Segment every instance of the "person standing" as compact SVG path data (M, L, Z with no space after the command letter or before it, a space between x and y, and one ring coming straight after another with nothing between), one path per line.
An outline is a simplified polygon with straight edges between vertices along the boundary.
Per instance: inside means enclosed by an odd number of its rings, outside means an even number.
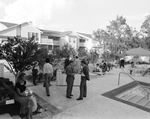
M125 60L126 59L122 58L120 60L120 67L122 70L122 72L125 64Z
M66 69L66 68L69 64L69 59L70 57L69 54L65 60L64 65L64 69Z
M86 61L82 60L81 62L82 68L81 78L80 87L80 95L78 99L76 100L82 100L84 99L82 98L87 96L87 86L86 81L88 80L89 81L90 80L89 73L89 69L87 65Z
M33 83L35 86L36 84L36 80L38 75L38 71L37 67L34 66L32 70Z
M74 81L74 77L75 73L74 74L73 68L74 62L72 61L70 61L68 66L66 68L66 76L67 74L66 79L67 87L66 94L66 98L69 98L70 100L71 96L74 96L72 94L72 90Z
M102 64L102 72L104 76L105 74L105 73L107 70L107 65L105 61L103 59Z
M45 81L44 83L45 85L47 96L50 96L49 88L51 79L53 75L53 68L51 64L50 63L50 59L48 58L46 58L46 61L43 67L43 70Z

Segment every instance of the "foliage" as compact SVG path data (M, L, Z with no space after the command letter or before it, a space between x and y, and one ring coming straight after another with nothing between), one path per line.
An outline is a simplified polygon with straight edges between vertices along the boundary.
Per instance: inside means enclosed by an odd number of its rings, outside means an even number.
M15 38L8 38L8 40L7 41L3 41L0 46L0 50L4 59L6 60L9 66L6 66L10 72L12 72L17 78L17 75L21 73L31 69L35 66L39 64L47 54L47 52L45 52L45 49L40 49L37 43L38 42L35 42L34 38L32 38L28 40L24 40L17 37L13 37Z
M90 50L90 55L89 59L93 64L96 63L99 57L99 55L95 49L91 49L93 50Z
M150 37L150 15L146 16L146 18L141 27L141 32L148 37Z
M70 54L76 55L75 49L70 45L69 44L65 44L62 48L63 49L59 49L59 48L53 50L53 55L55 58L55 59L59 60L63 58L65 58L70 55L72 55Z
M125 53L125 52L130 49L140 47L140 46L144 48L150 48L149 42L150 42L148 37L144 37L143 33L142 32L138 32L135 28L130 27L126 22L126 19L122 16L116 16L118 17L114 20L110 21L110 26L109 24L106 28L106 30L102 29L98 29L98 30L93 32L93 33L95 37L95 41L98 41L100 46L103 46L104 53L103 54L103 58L110 58L121 57L126 54ZM150 31L149 26L147 29L147 25L144 25L149 23L150 17L147 17L146 21L143 24L142 28L145 29L150 33ZM109 56L107 51L110 51Z
M78 56L81 57L86 57L84 56L88 57L89 55L88 51L84 48L78 48L77 52L78 50Z

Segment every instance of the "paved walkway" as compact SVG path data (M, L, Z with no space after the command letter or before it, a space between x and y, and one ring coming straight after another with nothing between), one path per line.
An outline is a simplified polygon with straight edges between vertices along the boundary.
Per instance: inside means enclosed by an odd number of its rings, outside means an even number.
M91 78L87 85L88 89L88 93L87 98L84 98L84 100L80 101L75 100L79 97L79 87L74 85L73 90L73 95L72 99L68 99L65 97L66 91L66 86L56 86L56 82L52 82L52 86L50 88L50 97L47 97L45 92L45 88L43 88L42 84L40 84L36 86L30 86L29 88L35 92L38 95L48 102L60 109L61 109L62 112L52 117L54 119L149 119L150 117L150 113L131 106L113 100L108 98L101 95L102 94L111 90L119 87L118 84L118 75L121 70L119 69L115 69L115 68L109 72L105 73L107 74L103 76L98 76L94 78ZM123 74L122 73L121 78L120 86L124 85L131 82L133 81L127 76ZM147 76L133 76L135 79L141 81L146 82L150 82L149 75L145 75ZM31 85L30 83L27 85ZM49 117L45 118L49 119Z

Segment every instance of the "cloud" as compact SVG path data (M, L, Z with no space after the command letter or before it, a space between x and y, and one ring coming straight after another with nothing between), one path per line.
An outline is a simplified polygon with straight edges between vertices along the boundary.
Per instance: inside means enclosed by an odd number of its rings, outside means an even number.
M147 12L147 13L136 15L129 16L125 17L128 19L126 20L135 21L141 21L145 20L147 15L150 15L150 12Z
M0 2L0 8L4 8L6 5L7 4L1 1Z
M65 12L69 11L70 8L72 4L72 0L17 0L17 1L5 7L5 12L6 16L3 19L3 21L11 22L16 23L21 23L29 21L32 21L34 26L42 28L40 27L44 27L43 28L50 26L51 22L54 18L53 18L55 14L57 14L59 12L65 13ZM58 25L54 24L57 26L59 26L59 23Z

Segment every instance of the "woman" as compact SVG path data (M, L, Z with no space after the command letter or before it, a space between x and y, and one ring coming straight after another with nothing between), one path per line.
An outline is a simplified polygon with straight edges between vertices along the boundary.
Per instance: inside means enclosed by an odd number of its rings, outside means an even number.
M20 113L22 114L26 114L27 112L27 119L32 119L32 108L34 105L34 103L28 94L28 97L27 94L25 92L26 88L25 73L22 73L18 76L16 86L15 84L15 89L18 95L16 97L16 101L20 103L21 105Z

